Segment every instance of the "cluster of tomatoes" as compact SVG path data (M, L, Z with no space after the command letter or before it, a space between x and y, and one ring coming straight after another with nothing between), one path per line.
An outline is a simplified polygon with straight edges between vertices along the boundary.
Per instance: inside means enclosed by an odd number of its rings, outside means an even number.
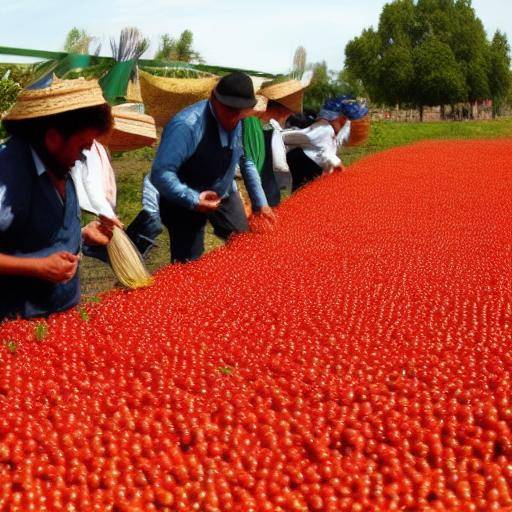
M424 143L383 153L305 187L281 207L275 231L239 236L226 247L190 264L169 266L157 274L154 287L131 292L113 291L74 310L39 321L15 321L0 325L0 510L5 511L308 511L499 511L512 506L512 141Z

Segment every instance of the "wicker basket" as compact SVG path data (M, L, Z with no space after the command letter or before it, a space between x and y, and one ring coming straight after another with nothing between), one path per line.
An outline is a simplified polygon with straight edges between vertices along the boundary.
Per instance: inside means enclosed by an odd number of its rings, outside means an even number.
M157 137L155 123L151 116L143 114L127 109L123 109L121 105L112 109L114 120L114 126L108 144L111 151L128 151L152 145L156 141Z
M366 116L358 120L351 120L350 131L349 146L358 146L364 144L368 140L370 132L371 122L370 116L366 114Z
M213 77L194 79L185 79L160 77L154 76L139 69L139 77L142 97L147 113L153 117L157 126L163 127L177 113L186 107L200 100L209 98L212 91L218 81L218 77Z

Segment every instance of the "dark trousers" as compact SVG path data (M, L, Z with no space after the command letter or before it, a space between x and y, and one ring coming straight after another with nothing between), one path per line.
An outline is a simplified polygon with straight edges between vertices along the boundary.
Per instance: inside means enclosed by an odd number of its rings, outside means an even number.
M143 257L146 258L151 250L156 244L156 238L162 233L163 229L162 223L158 213L150 212L144 209L143 208L126 229L126 233L133 242Z
M261 182L269 207L275 207L279 205L281 200L280 194L280 190L273 167L272 147L271 143L273 132L272 130L264 130L264 134L266 155L261 174Z
M160 203L160 212L162 221L169 231L170 241L171 262L186 262L198 259L204 253L204 239L206 222L210 221L214 229L214 233L222 239L227 240L231 234L248 231L248 223L242 202L238 192L232 192L228 197L222 200L218 209L211 213L203 213L180 207L161 198Z
M287 153L287 161L292 178L292 192L296 191L299 188L312 181L322 175L322 168L307 156L301 148L296 148Z

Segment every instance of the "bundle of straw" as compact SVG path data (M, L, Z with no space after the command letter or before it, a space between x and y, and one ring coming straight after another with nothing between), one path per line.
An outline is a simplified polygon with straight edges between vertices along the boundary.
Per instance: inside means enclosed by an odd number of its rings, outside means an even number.
M153 282L153 277L149 274L137 249L123 230L117 227L114 227L112 239L107 247L110 263L116 276L123 285L132 289L140 288L150 286Z

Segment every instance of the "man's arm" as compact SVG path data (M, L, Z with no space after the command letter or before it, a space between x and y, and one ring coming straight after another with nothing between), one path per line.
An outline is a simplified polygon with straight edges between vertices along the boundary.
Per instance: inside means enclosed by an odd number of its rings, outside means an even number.
M150 178L151 182L162 196L169 201L189 209L195 209L199 203L199 193L181 182L177 174L180 168L193 154L197 146L192 127L180 121L171 121L164 130L159 148L151 170Z
M30 277L56 283L65 282L71 279L76 273L78 266L79 257L68 252L61 251L46 257L20 257L8 255L0 253L0 274L5 275Z
M253 210L257 212L268 206L268 203L261 183L261 179L254 163L248 158L242 155L240 162L240 168L243 179L252 204Z

